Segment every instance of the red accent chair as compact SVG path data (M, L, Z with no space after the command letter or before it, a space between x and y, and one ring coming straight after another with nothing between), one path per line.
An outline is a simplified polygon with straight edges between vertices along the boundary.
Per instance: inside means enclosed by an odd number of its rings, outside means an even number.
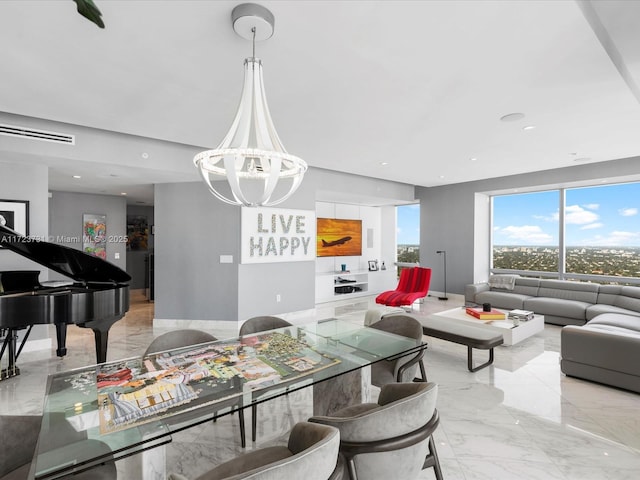
M397 289L384 292L376 297L376 303L382 305L399 307L412 305L416 300L426 297L429 289L430 281L432 272L431 268L415 267L402 269Z

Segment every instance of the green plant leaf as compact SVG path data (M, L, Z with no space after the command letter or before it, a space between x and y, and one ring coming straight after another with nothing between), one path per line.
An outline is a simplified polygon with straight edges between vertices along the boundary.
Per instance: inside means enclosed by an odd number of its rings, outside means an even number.
M77 11L83 16L101 28L105 28L105 24L103 22L101 18L102 14L95 4L94 5L93 0L73 0L77 5Z

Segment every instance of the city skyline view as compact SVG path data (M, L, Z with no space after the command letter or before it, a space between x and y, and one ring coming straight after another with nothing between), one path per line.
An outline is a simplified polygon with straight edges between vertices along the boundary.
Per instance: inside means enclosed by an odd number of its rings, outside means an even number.
M601 247L631 247L640 246L640 183L629 183L592 187L566 189L565 226L565 245L570 246ZM493 246L559 246L559 190L520 194L493 196Z

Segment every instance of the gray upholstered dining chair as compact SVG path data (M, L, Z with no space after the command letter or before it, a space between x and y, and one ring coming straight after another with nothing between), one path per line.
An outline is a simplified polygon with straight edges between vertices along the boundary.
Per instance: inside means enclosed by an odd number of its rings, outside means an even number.
M377 403L366 403L350 406L333 413L329 416L315 416L308 421L333 426L339 429L341 441L340 452L346 459L350 480L415 480L422 469L432 467L438 480L443 479L436 450L432 435L439 423L439 419L436 406L438 388L436 383L417 382L415 383L392 383L383 386Z
M42 415L0 415L0 476L0 480L27 480L37 442L42 421ZM106 461L96 467L74 475L73 478L79 480L114 480L118 477L115 465L112 461ZM84 434L76 432L71 427L66 431L55 431L55 445L46 445L52 449L85 439ZM88 440L87 448L98 449L107 455L110 451L105 443L95 440Z
M242 336L263 332L280 328L290 327L292 324L281 318L273 316L257 316L247 320L240 326L239 335ZM257 434L257 425L258 407L257 403L252 403L252 441L256 442ZM281 389L287 389L287 385L281 383L271 388L263 389L259 392L255 392L252 398L254 402L264 395L268 390Z
M167 332L155 338L148 346L143 356L172 349L216 341L217 338L206 332L193 329L181 329ZM223 401L215 406L221 410L229 407L238 407L238 411L241 441L241 447L246 447L245 421L242 397L237 398L233 398L227 401Z
M371 381L373 385L380 387L388 383L413 381L419 367L422 381L426 383L427 379L423 358L427 347L423 342L423 333L422 326L419 321L409 315L399 314L392 314L383 317L382 319L370 325L370 328L376 329L414 339L416 340L416 346L423 345L423 348L414 354L405 356L394 360L385 360L374 363L371 368Z
M305 422L299 422L293 428L290 433L287 446L276 446L261 448L242 455L220 465L200 476L195 480L278 480L285 479L328 480L334 478L338 460L338 452L340 441L339 431L334 427ZM169 475L168 480L187 480L184 476L174 473Z

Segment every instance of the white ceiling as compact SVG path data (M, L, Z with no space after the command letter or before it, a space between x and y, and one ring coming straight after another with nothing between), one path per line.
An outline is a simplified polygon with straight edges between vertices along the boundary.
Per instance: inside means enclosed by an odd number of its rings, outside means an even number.
M265 84L274 123L287 150L318 167L429 187L640 155L640 1L580 1L566 0L478 1L263 1L259 2L273 12L277 21L273 38L257 45L256 54L264 63ZM103 30L77 14L72 0L18 1L3 0L0 6L0 111L194 146L193 152L217 146L230 126L240 96L244 58L251 55L251 44L232 32L230 12L241 1L94 0L107 27ZM0 160L46 162L50 167L51 190L95 191L94 182L108 185L105 194L126 190L131 200L150 201L150 183L197 180L191 152L156 159L145 138L133 138L121 151L97 140L84 150L74 147L50 156L34 155L24 140L0 138ZM502 122L499 117L516 112L525 113L524 120ZM81 144L85 131L68 127ZM80 182L69 178L76 172L84 176Z

